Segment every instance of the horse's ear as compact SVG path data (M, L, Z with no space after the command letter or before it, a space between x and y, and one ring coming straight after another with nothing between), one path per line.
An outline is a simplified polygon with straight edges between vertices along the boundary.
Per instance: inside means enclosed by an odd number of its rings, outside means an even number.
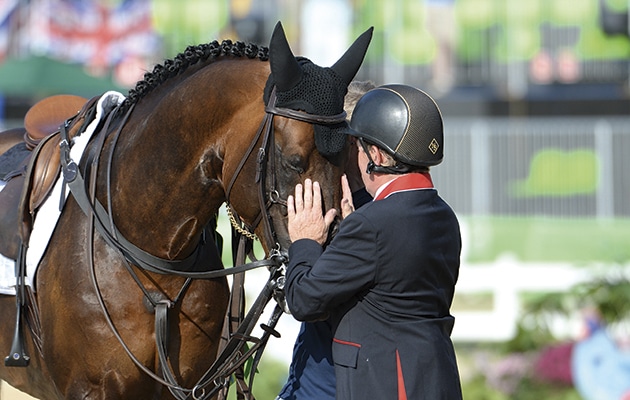
M347 86L352 81L359 69L362 63L371 40L374 28L371 27L359 36L351 46L344 54L331 68L333 70L342 78Z
M277 22L271 37L269 48L269 58L271 73L275 82L278 91L280 92L288 90L292 88L300 82L302 78L302 70L291 50L289 45L283 28L281 22Z

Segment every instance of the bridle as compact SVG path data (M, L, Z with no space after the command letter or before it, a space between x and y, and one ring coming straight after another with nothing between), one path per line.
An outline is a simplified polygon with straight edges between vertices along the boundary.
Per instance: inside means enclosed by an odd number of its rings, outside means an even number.
M207 399L216 395L227 396L231 374L236 375L240 393L250 393L256 368L270 336L281 336L274 328L283 312L284 265L288 260L286 254L282 254L270 210L273 205L286 206L286 200L281 199L277 189L275 144L273 120L276 115L309 123L327 125L339 124L345 121L346 111L330 116L315 115L304 112L276 106L276 96L274 87L265 110L265 115L254 137L226 188L226 202L231 213L235 213L229 202L231 191L244 166L259 142L255 181L258 187L259 213L251 225L247 226L236 216L232 218L234 237L240 241L233 268L199 272L187 272L191 265L215 262L222 263L215 252L209 251L216 244L202 240L190 256L182 260L169 260L154 256L140 249L124 238L115 225L112 217L111 196L109 192L107 208L100 203L95 194L96 175L100 158L113 116L117 114L118 108L110 112L98 136L92 156L89 180L84 179L81 169L69 156L70 142L68 128L72 121L68 121L61 128L61 161L64 181L78 204L90 221L90 231L97 230L107 243L119 253L126 268L155 310L155 337L163 378L150 370L138 360L124 342L113 322L100 292L96 278L93 251L94 234L90 235L89 254L92 282L103 313L110 328L132 361L146 374L169 389L175 398L180 400L193 399ZM192 389L183 388L178 383L168 360L168 341L169 313L183 296L193 279L214 279L234 274L234 282L224 330L224 342L215 361ZM154 273L171 274L187 278L174 300L154 300L141 282L132 265ZM244 273L248 270L265 266L270 270L270 277L248 312L244 316ZM266 259L247 262L247 248L252 246L254 228L263 223L263 237L270 252ZM111 150L106 163L108 182L108 192L112 189L109 180L114 151L121 132L132 111L133 106L128 109L112 138ZM273 297L278 301L267 324L260 324L264 332L260 338L251 337L251 333L266 306ZM245 383L242 368L245 362L253 355L253 361L248 384ZM242 350L248 342L253 343L247 350Z
M273 87L267 104L265 108L265 115L253 139L226 187L226 200L229 214L234 215L233 209L230 205L230 194L235 182L262 136L262 142L257 153L257 167L255 180L257 184L260 212L251 225L243 227L244 223L237 221L236 217L231 218L232 225L243 234L253 235L254 228L262 222L264 226L264 233L263 237L266 241L267 249L275 249L280 250L280 246L269 210L272 205L277 204L287 207L286 200L281 198L277 189L274 135L273 120L276 115L308 123L324 125L333 125L345 122L346 118L346 111L331 116L310 114L306 112L277 106L276 88ZM268 183L270 187L266 188Z

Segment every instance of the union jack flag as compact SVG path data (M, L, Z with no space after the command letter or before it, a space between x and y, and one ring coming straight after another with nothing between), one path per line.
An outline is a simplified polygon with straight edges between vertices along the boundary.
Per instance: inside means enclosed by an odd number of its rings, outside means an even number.
M34 52L43 53L58 59L85 64L91 69L97 71L107 70L129 59L140 59L152 58L158 49L159 39L152 26L150 0L121 0L118 5L112 6L113 1L83 0L39 0L39 9L33 14L35 31L32 35Z

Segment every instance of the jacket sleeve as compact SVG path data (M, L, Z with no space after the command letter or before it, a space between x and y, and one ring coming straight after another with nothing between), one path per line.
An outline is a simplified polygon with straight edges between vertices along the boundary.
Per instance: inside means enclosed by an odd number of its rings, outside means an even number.
M331 310L349 301L373 284L378 262L377 256L378 234L366 218L355 211L341 223L339 232L325 250L315 241L304 239L294 242L289 249L289 264L287 268L287 282L285 288L289 308L294 318L303 321L308 321L322 318Z

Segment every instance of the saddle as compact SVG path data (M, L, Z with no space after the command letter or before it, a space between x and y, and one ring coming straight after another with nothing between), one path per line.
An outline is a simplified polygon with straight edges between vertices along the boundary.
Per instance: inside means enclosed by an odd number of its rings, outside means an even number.
M32 150L37 146L42 139L59 130L60 125L69 118L77 114L88 100L82 97L73 95L55 95L43 99L31 107L26 114L24 120L24 126L26 130L24 134L24 141L29 149Z
M59 131L60 126L72 118L68 127L69 138L76 136L93 116L91 112L99 97L95 97L89 101L81 97L68 95L60 95L47 98L37 103L27 112L24 122L25 127L24 140L28 148L32 149L0 193L0 253L11 259L17 259L20 243L28 243L32 226L36 212L48 196L60 173L60 147L61 137Z

